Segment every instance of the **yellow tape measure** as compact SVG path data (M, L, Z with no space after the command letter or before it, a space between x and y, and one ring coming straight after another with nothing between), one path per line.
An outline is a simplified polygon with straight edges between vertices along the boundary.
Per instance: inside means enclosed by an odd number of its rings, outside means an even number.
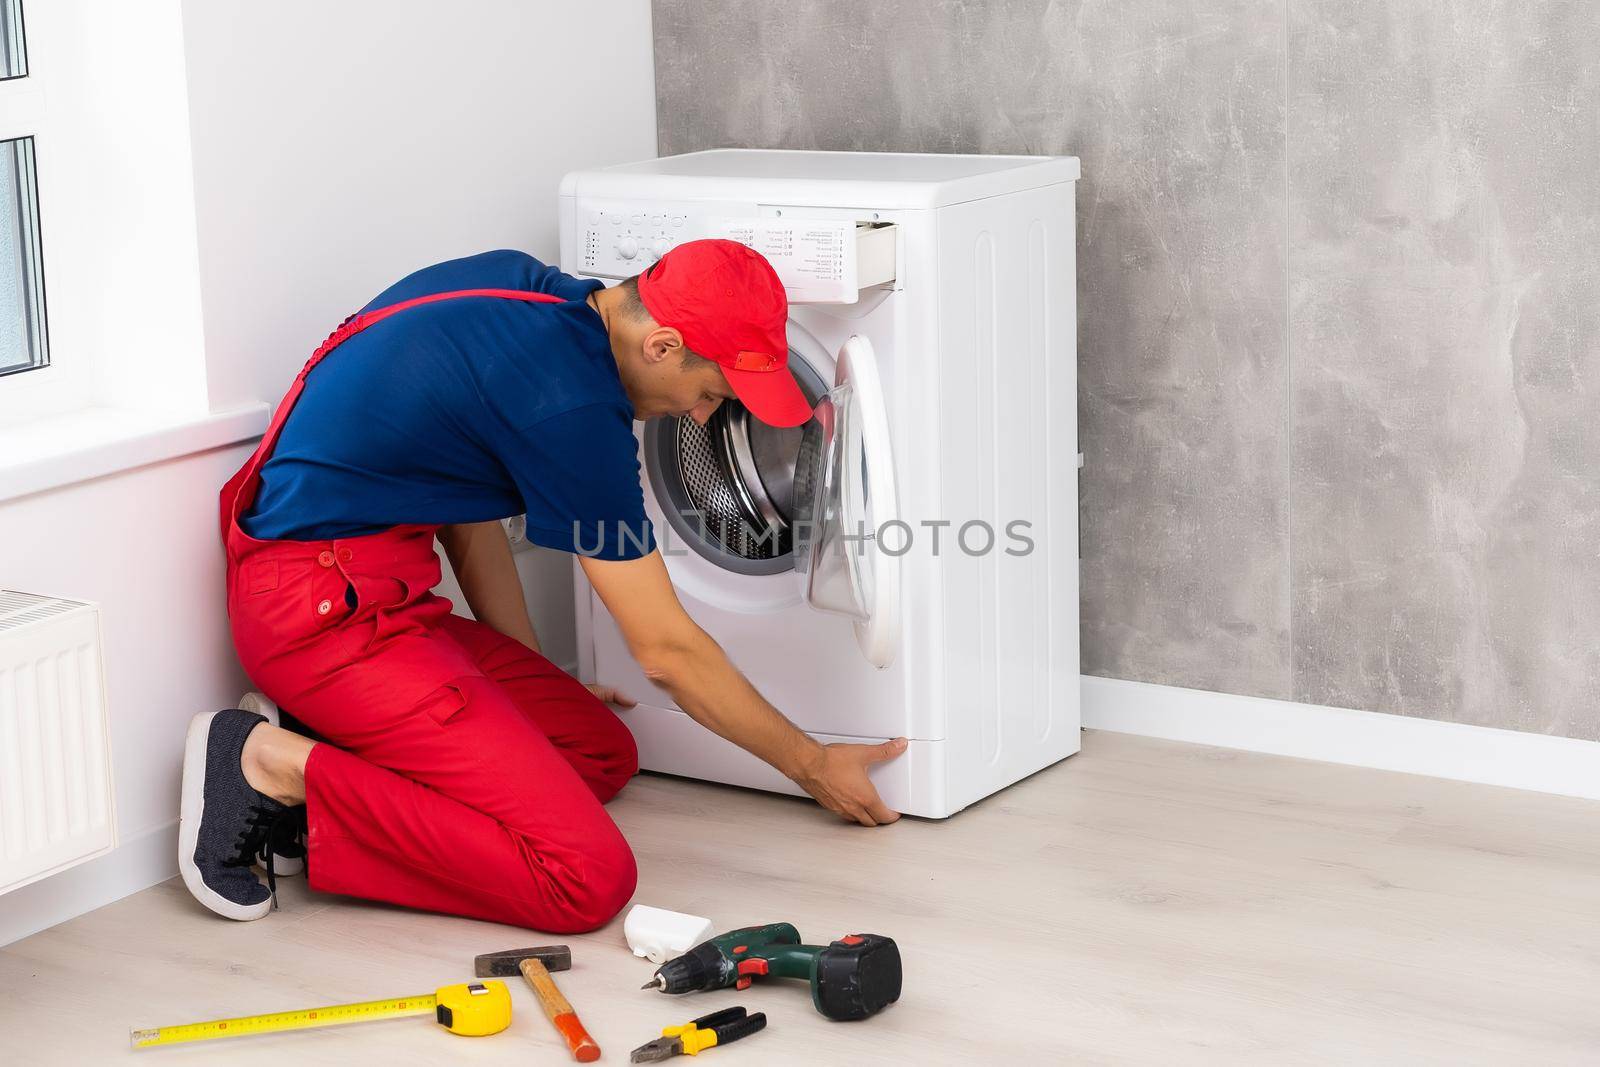
M138 1048L256 1034L323 1027L409 1016L431 1015L450 1032L467 1036L482 1036L500 1032L510 1026L512 1009L509 991L502 981L441 986L434 994L327 1006L301 1010L230 1018L172 1026L131 1030L131 1046Z

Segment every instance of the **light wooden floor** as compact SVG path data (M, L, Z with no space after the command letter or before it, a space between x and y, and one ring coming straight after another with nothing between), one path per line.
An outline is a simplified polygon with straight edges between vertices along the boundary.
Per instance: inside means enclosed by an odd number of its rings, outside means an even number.
M624 948L619 923L571 942L577 965L559 979L613 1064L666 1025L735 1002L769 1013L767 1032L708 1054L716 1064L1125 1063L1600 1063L1600 803L1114 735L1088 733L1083 754L944 823L907 820L880 832L849 828L796 800L647 776L632 784L613 809L641 857L639 901L709 916L720 928L789 919L812 941L862 929L895 936L907 962L901 1003L868 1023L830 1024L816 1015L798 984L672 999L636 989L651 969ZM0 951L0 1061L19 1064L94 1063L129 1054L153 1063L374 1064L571 1062L520 986L512 1031L489 1039L456 1038L419 1019L130 1053L128 1028L422 991L467 977L475 953L561 938L308 894L297 878L282 893L283 909L254 924L226 923L199 909L176 879Z

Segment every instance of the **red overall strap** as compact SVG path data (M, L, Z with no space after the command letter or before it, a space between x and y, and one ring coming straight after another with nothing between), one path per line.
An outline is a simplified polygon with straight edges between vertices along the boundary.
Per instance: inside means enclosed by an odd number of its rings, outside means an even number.
M479 297L519 300L531 303L565 303L564 298L541 292L491 288L482 288L430 294L350 316L318 347L296 377L278 406L255 452L224 489L223 534L226 539L229 526L253 504L258 483L257 474L271 453L283 426L303 390L306 377L323 358L351 337L399 312L415 307L451 299Z
M407 300L380 309L359 313L348 318L316 350L301 373L302 378L324 356L352 336L402 311L418 306L450 299L470 297L486 297L550 303L564 302L563 298L539 292L499 289L471 289L432 294Z

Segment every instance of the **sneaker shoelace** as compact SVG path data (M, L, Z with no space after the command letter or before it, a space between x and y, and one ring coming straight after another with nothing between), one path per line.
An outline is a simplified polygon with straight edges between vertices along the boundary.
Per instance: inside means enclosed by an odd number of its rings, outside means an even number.
M228 867L251 867L268 841L287 832L292 839L296 820L293 809L277 805L271 807L251 804L245 828L239 832L234 855L222 861L222 865ZM265 865L273 910L277 909L275 878L272 862Z
M307 827L305 805L296 805L289 808L285 817L274 820L269 827L268 834L259 855L259 860L264 867L273 867L275 854L300 860L308 872L309 855L304 843Z

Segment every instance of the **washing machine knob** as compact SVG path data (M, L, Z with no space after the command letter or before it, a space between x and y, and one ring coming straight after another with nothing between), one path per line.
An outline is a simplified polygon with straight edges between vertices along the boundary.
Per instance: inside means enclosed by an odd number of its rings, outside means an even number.
M659 258L665 255L672 247L671 243L665 238L655 240L652 246L652 251L655 257Z
M621 237L616 246L617 253L622 259L630 260L638 256L639 248L637 240L632 237Z

